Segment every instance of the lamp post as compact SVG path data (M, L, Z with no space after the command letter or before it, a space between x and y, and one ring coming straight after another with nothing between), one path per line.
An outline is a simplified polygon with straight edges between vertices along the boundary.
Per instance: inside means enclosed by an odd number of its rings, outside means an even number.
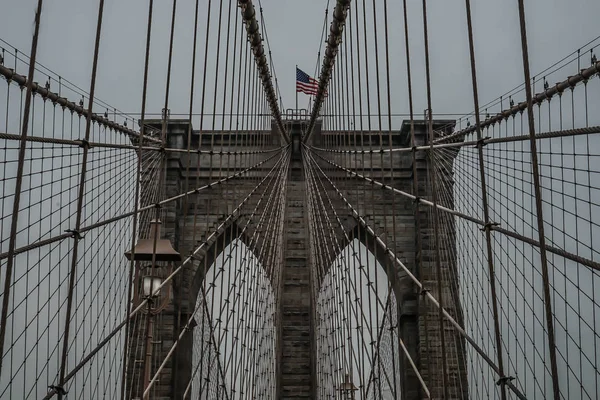
M181 254L174 250L169 239L160 239L160 220L153 220L150 224L150 238L140 239L133 250L124 254L130 260L137 261L136 266L135 292L134 302L141 301L138 292L147 303L147 315L143 391L145 392L150 383L153 349L154 317L164 310L169 303L171 286L162 287L164 280L160 272L166 269L165 277L169 276L172 270L172 263L181 261ZM149 393L144 399L149 400ZM158 302L158 307L153 306Z
M343 398L347 400L355 400L355 393L358 389L352 382L350 379L349 374L345 374L345 378L343 382L339 385L338 391L342 393Z
M152 307L155 300L160 295L160 286L164 280L158 276L149 276L144 276L142 279L143 296L147 299L147 313L146 342L145 346L146 350L144 365L144 391L148 386L150 381L151 369L151 364L153 352L154 315L159 312L159 309L155 310ZM144 399L145 400L149 399L149 395Z

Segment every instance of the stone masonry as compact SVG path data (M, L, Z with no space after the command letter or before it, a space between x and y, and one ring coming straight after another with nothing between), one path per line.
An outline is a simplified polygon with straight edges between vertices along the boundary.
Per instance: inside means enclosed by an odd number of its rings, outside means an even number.
M311 352L311 315L309 269L307 251L307 240L303 174L301 160L292 159L290 177L288 184L285 226L285 251L283 272L282 315L282 335L281 390L280 399L312 399Z
M433 221L430 207L421 204L416 215L414 201L406 197L392 195L391 191L378 188L359 178L349 178L347 173L318 158L319 164L346 198L357 210L378 237L392 249L396 255L437 299L437 282ZM441 338L437 308L421 300L421 295L408 275L395 264L373 237L360 226L334 190L330 190L329 197L340 202L334 205L351 237L359 239L375 256L386 272L397 301L400 336L417 365L434 398L442 398L443 386L440 371L442 363ZM369 152L370 148L389 148L388 132L382 132L382 144L378 132L363 134L362 144L358 136L355 140L354 132L324 132L314 138L317 146L348 150L359 150L359 154L317 153L337 164L407 193L413 193L413 158L411 152L396 153L392 157L389 153ZM457 277L456 273L447 273L456 268L456 253L454 243L454 230L453 219L440 212L440 232L452 237L440 241L442 272L442 288L444 308L461 323L462 312L457 294L458 283L449 276ZM449 399L467 399L465 353L455 350L456 345L463 340L447 321L444 325L446 342L450 350L446 353ZM418 378L406 360L400 359L402 399L423 399ZM431 165L427 152L419 151L416 155L419 197L431 200L432 196L428 172ZM401 130L392 132L393 148L410 147L410 124L405 120ZM424 121L414 121L416 146L427 144L427 127ZM451 131L455 121L438 120L433 123L437 135ZM445 175L441 177L447 185L452 183L452 160L445 160ZM415 217L419 218L421 251L418 252ZM345 245L346 238L337 231L337 240ZM444 206L452 208L452 204L438 200ZM389 165L393 163L393 176L390 170ZM389 210L394 207L394 218ZM337 255L331 257L331 263Z
M279 399L315 398L313 322L310 288L320 282L311 282L309 274L308 237L305 203L304 173L301 159L297 150L292 157L287 186L287 196L285 208L284 247L280 282L281 292L279 321L277 386ZM416 215L414 202L397 196L393 199L388 190L373 190L372 186L356 178L349 178L347 174L321 160L319 164L384 242L394 249L396 254L433 294L437 293L433 228L424 205ZM400 335L433 394L441 393L441 375L428 367L441 365L440 335L437 309L425 305L411 280L385 254L370 234L360 227L342 202L334 204L350 236L360 239L377 258L386 271L397 300ZM261 166L255 173L236 181L234 185L224 185L169 205L162 230L182 255L188 255L204 238L200 233L211 231L232 211L232 204L251 190L273 165L274 161ZM211 241L195 262L183 271L174 284L172 303L164 312L161 329L162 344L157 344L154 350L165 356L194 306L202 280L203 265L210 266L218 254L237 234L247 221L247 216L243 213ZM238 171L260 161L260 156L222 157L172 152L167 161L166 193L167 197ZM395 154L393 180L389 172L389 156L355 156L322 154L335 163L357 170L406 192L412 193L412 152ZM159 399L182 399L184 390L192 374L192 331L184 335L183 341L167 365L158 385ZM221 132L203 133L202 143L197 132L191 134L192 148L210 149L211 144L224 151L252 150L248 143L262 143L261 149L280 147L279 133L273 129L255 132L252 140L231 140ZM461 351L448 354L448 375L454 378L450 382L451 399L466 399L466 378L465 355ZM311 140L316 147L327 145L343 149L364 149L348 135L318 131ZM400 360L402 399L423 399L418 379L406 361ZM187 148L189 121L169 121L168 147ZM459 284L447 278L442 283L445 307L460 323L462 316L461 306L452 293ZM431 194L427 171L429 160L424 152L417 152L420 196L428 198ZM409 130L406 121L401 130L392 133L394 147L410 147ZM455 248L443 251L442 267L448 270L456 267ZM417 144L426 144L426 127L423 121L415 121ZM420 221L422 252L418 254L416 244L415 215ZM445 326L445 340L453 344L461 340L453 329ZM184 207L195 207L201 217L195 220L189 211L187 220L183 221ZM447 225L443 231L453 235L453 218L441 218L441 223ZM452 129L454 121L435 121L435 129ZM396 232L392 232L389 210L393 202L395 209ZM251 225L241 240L247 242L258 227ZM372 133L372 147L389 146L387 142L377 143L378 134ZM344 235L337 233L340 244L346 241ZM328 195L336 202L337 194L332 190ZM160 121L147 121L151 125L159 126Z

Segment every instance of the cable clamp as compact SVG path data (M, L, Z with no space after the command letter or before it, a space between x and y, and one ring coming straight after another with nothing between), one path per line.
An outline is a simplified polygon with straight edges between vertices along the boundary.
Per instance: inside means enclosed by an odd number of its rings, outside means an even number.
M159 209L163 208L162 207L162 204L161 206L160 202L158 202L154 204L154 208Z
M413 201L414 204L419 204L421 202L421 198L419 196L415 196L414 200Z
M71 237L76 239L79 240L83 239L84 237L78 230L72 229L74 230L68 229L64 232L71 233Z
M495 384L499 386L504 385L515 379L515 377L511 376L503 376L502 378L501 376Z
M61 386L55 385L51 385L47 387L52 390L56 393L63 396L67 394L67 391Z
M480 149L478 148L483 148L487 143L486 141L490 139L489 135L488 137L482 138L477 140L477 144L473 147Z
M79 143L79 147L82 148L90 150L89 149L93 146L91 146L89 141L88 140L84 138L85 139L80 139L75 142L77 142Z
M420 290L420 295L425 296L431 291L431 290L425 287L422 287L421 292Z
M484 226L480 228L480 231L487 231L492 229L492 227L498 226L501 224L493 222L488 222L488 223L484 225Z

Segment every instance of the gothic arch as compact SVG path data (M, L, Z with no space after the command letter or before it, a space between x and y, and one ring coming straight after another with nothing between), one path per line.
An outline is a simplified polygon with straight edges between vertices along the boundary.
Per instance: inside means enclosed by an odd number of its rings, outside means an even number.
M372 234L362 227L355 218L349 218L344 222L347 229L346 234L338 233L337 238L340 249L327 260L328 264L318 285L319 289L323 286L323 281L328 274L335 261L351 244L353 240L358 240L369 252L375 259L385 273L395 296L399 337L403 342L415 363L419 366L419 337L418 314L418 293L411 278L402 270L398 267L396 263ZM417 400L421 398L421 386L419 380L402 352L399 357L400 384L403 399ZM398 341L397 348L401 348Z
M252 249L252 237L238 225L239 219L231 222L221 230L220 234L214 237L209 243L206 251L201 253L201 256L197 256L193 263L194 267L190 272L191 276L191 283L188 301L192 308L198 295L201 286L205 277L204 265L208 269L213 265L223 250L236 240L240 240L253 254L257 258L260 265L263 266L265 265L261 257L259 250L258 254ZM272 277L266 269L265 271L273 287Z
M252 392L255 396L271 398L274 393L274 385L266 377L275 378L268 373L274 371L276 363L276 328L275 324L276 312L275 292L264 267L248 246L240 240L235 239L223 248L218 247L219 252L213 264L209 265L204 278L205 298L200 289L196 302L194 318L198 325L193 332L193 367L196 372L193 377L192 398L209 399L215 398L244 399ZM240 371L252 371L242 379L237 379L237 368L241 365ZM261 362L255 362L259 353ZM199 391L201 385L206 385L203 391ZM202 364L206 369L198 368Z
M182 271L183 275L181 282L174 280L174 308L173 313L174 323L174 337L178 336L185 322L193 315L197 299L204 281L206 274L214 264L223 250L236 240L241 241L249 250L256 259L260 267L264 268L265 264L260 253L260 242L252 247L252 233L254 229L250 223L244 232L243 228L248 221L243 215L227 224L213 237L208 242L206 247L197 254L191 262L191 266ZM193 364L192 354L189 350L193 345L193 327L182 338L183 346L177 346L173 359L174 372L172 381L174 398L182 398L186 387L192 376ZM273 288L273 276L266 268L264 272ZM193 227L189 227L184 234L188 234ZM252 248L257 246L259 252Z
M338 234L337 240L340 245L340 251L336 251L328 260L327 270L325 270L322 279L327 275L331 266L334 261L351 243L353 239L356 239L366 247L369 251L374 256L385 272L393 290L399 305L406 302L416 301L416 292L412 281L405 272L400 269L386 251L371 233L359 225L358 221L354 219L347 231L346 234ZM408 308L402 312L409 312L410 305L406 304ZM322 284L322 280L318 285L319 289Z

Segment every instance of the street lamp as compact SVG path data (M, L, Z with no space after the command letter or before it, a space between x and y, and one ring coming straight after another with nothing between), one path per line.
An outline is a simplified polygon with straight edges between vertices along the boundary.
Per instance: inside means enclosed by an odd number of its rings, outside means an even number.
M343 382L339 385L338 391L342 393L344 399L353 400L355 399L355 393L358 389L352 382L350 379L349 374L345 374L345 378Z
M161 239L160 227L161 220L152 220L150 224L150 238L140 239L132 250L124 253L128 260L136 261L135 292L134 303L139 299L138 294L141 286L141 294L147 302L146 336L144 370L144 384L143 388L145 392L150 383L151 365L153 349L154 316L159 314L169 304L171 285L166 286L163 294L162 286L165 280L159 273L166 268L166 278L171 274L173 262L181 261L181 254L174 249L168 239ZM157 307L154 307L155 300L161 298ZM148 394L143 400L149 399Z
M181 254L174 249L169 239L160 239L161 231L160 227L162 223L160 220L154 220L150 222L150 237L145 239L140 239L133 250L125 253L125 256L130 260L140 261L165 262L172 262L181 261Z

